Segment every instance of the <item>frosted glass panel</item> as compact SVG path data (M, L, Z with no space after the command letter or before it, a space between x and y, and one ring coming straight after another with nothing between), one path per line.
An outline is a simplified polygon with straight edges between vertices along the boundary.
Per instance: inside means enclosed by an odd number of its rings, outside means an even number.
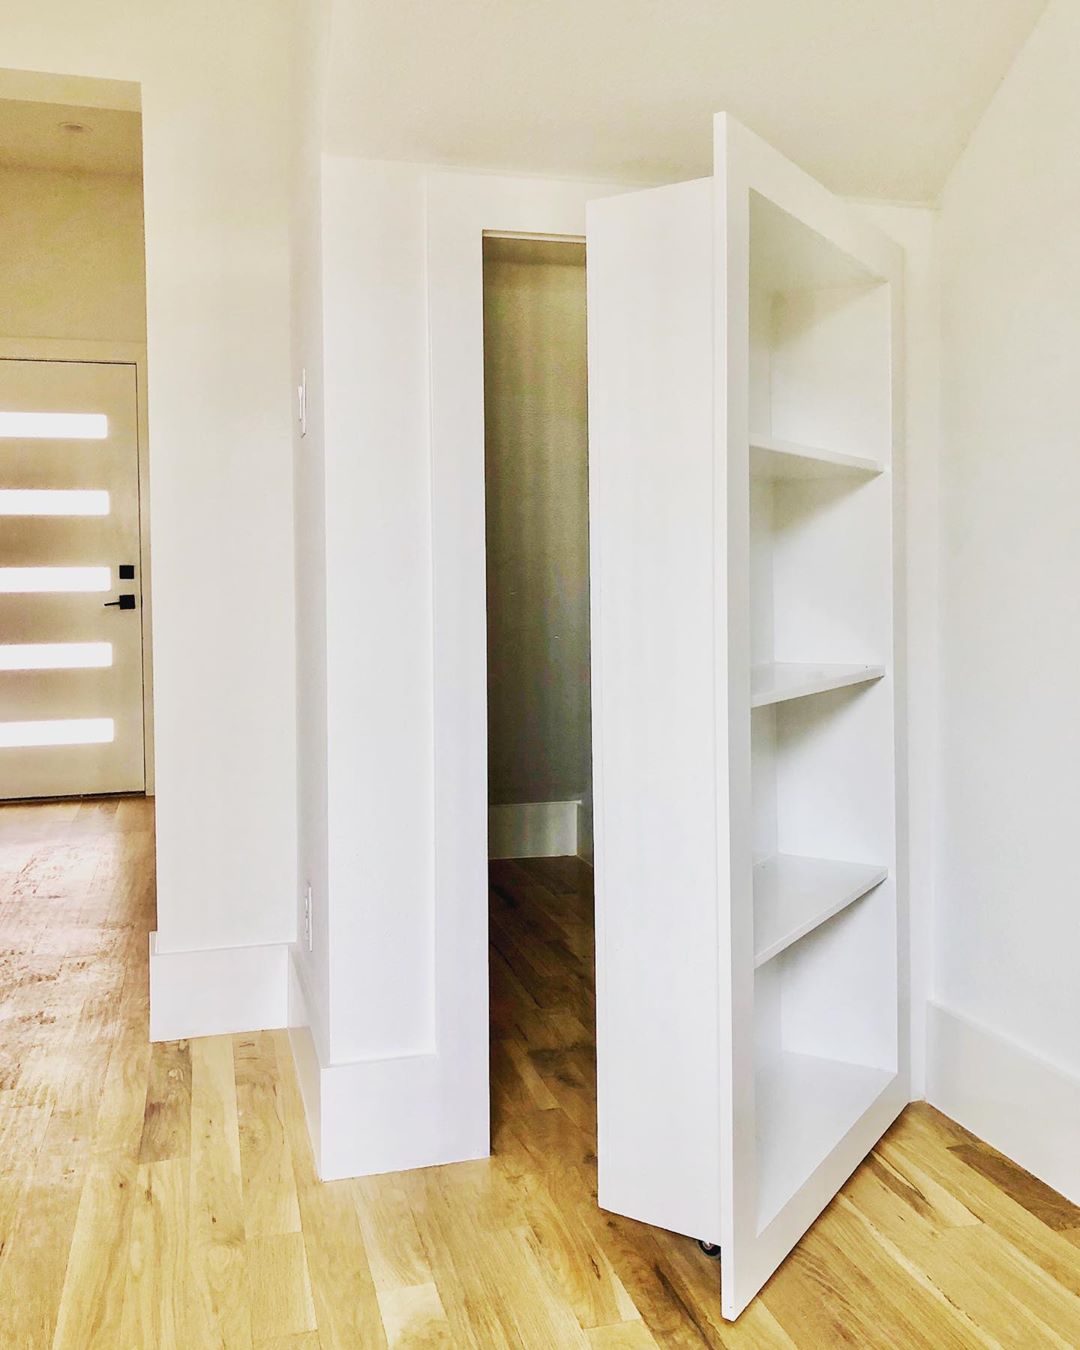
M0 489L0 515L41 516L104 516L109 514L110 500L108 491L75 489Z
M0 411L0 438L37 439L65 439L98 440L106 439L108 434L108 417L104 414L19 411Z
M42 721L22 721L0 722L0 748L12 748L106 743L114 741L114 721L110 718L91 719L62 719Z
M107 567L89 566L85 567L0 567L0 593L100 592L109 590L111 585L111 569Z
M0 671L15 671L57 669L78 669L110 667L112 663L112 644L107 642L80 643L12 644L0 645Z

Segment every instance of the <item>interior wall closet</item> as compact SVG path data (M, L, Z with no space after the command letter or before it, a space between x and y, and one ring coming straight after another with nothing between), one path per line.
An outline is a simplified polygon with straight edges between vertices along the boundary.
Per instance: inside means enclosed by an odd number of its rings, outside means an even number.
M484 238L484 386L486 531L488 782L492 857L574 854L589 848L587 812L591 789L585 245L580 241L494 236Z
M492 1150L498 1155L533 1149L555 1168L574 1156L595 1156L595 1059L594 914L591 868L577 855L589 853L591 788L587 384L585 246L580 240L490 236L483 241L484 395L489 872L489 951ZM592 1203L589 1181L582 1180L582 1201Z

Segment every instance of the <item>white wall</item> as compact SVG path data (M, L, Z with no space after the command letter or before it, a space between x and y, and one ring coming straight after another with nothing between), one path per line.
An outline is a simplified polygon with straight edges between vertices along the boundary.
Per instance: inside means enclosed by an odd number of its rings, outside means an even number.
M308 188L319 196L298 230L297 358L308 361L309 397L320 399L321 417L297 448L298 604L322 611L299 621L300 878L314 883L314 953L295 949L288 1021L320 1174L329 1177L431 1161L430 1138L454 1132L439 1109L434 1034L434 812L430 456L428 429L425 171L312 155L306 146ZM317 271L322 299L308 282ZM463 1156L448 1137L449 1156Z
M313 208L300 228L295 318L302 335L294 360L308 362L309 398L318 357L318 304L307 278L321 260L324 451L315 421L297 449L298 602L317 596L325 574L325 695L318 653L318 616L299 617L300 651L301 872L315 882L315 954L296 949L290 1022L322 1176L446 1161L484 1149L486 1103L475 1109L486 1022L483 725L472 735L484 681L482 228L581 233L586 199L619 190L611 186L470 175L325 155L309 182L321 175L321 247ZM908 407L920 439L920 466L935 448L936 402L929 376L936 349L930 266L931 213L878 209L870 213L918 256L918 282L909 313L909 343L917 346L922 395ZM326 841L313 805L326 790ZM317 881L325 846L325 895ZM436 726L436 698L448 711Z
M433 1045L433 698L430 451L428 431L425 173L410 166L374 165L331 157L324 161L324 243L327 473L326 477L330 881L333 909L331 1052L337 1061L424 1053Z
M0 167L0 336L143 343L146 333L142 187L138 177L53 171L33 168Z
M324 531L326 592L326 915L330 946L323 969L297 954L290 997L294 1047L323 1177L476 1157L487 1150L486 793L483 468L482 230L487 228L582 234L585 200L612 187L467 175L324 155L321 170L325 451L323 519L310 500L305 549ZM305 724L305 658L301 650L301 761L307 724L318 741L320 710ZM301 825L304 856L316 856Z
M1080 11L1072 0L1053 0L983 119L947 185L941 218L944 366L944 435L941 474L941 789L930 1074L930 1100L1080 1202L1080 913L1070 863L1080 812L1080 718L1076 706L1076 672L1080 665L1080 535L1075 514L1080 488L1080 248L1080 163L1076 145L1080 120Z
M563 803L574 831L567 852L576 852L577 803L589 789L591 776L588 541L588 463L584 244L491 238L484 244L484 339L489 801L495 804Z
M5 15L3 62L13 68L141 83L144 145L158 828L158 940L152 980L155 1035L183 1035L221 970L189 952L257 947L253 960L274 968L295 932L296 813L289 272L289 5L286 0L196 0L182 6L44 0ZM236 997L219 1005L217 1031L284 1018L284 995L269 1001L237 982Z
M323 391L322 151L325 48L329 32L324 4L294 0L294 102L292 184L292 383L297 389L306 374L306 433L301 437L299 416L293 418L297 716L297 821L298 833L296 970L306 1004L303 1020L325 1055L329 1028L329 983L327 725L327 647L324 408ZM311 886L311 948L304 940L303 899L307 886Z

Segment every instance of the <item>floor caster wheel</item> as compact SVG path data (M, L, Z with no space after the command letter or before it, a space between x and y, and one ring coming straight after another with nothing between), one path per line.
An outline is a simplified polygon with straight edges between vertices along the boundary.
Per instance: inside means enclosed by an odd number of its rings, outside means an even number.
M703 1240L699 1240L698 1245L702 1252L707 1256L714 1259L720 1259L721 1251L720 1245L707 1242Z

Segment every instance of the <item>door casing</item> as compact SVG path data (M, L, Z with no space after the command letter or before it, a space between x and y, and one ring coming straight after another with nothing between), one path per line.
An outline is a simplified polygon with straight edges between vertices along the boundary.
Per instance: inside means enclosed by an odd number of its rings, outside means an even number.
M469 1141L454 1148L455 1156L485 1156L490 1150L488 1058L489 1020L487 965L487 684L482 237L487 234L581 240L584 236L587 201L632 190L632 185L480 176L433 171L427 182L427 281L429 358L434 710L434 852L433 1037L441 1073L455 1082L444 1138Z

